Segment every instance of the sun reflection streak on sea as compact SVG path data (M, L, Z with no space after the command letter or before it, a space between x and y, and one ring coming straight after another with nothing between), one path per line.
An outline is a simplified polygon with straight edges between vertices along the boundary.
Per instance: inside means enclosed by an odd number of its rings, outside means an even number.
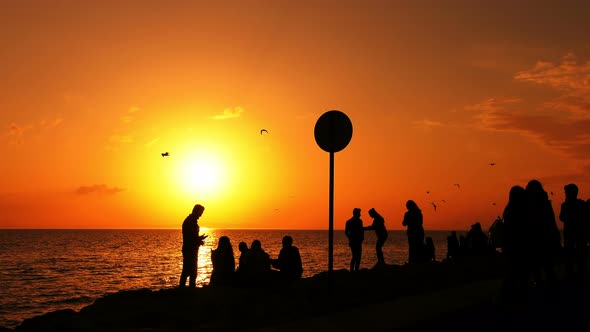
M22 319L60 309L69 308L77 310L105 294L124 290L146 288L155 290L177 286L182 268L182 256L181 252L182 236L180 230L0 230L0 312L0 326L13 327L20 323ZM211 261L211 250L215 248L219 237L225 235L231 239L237 266L239 256L238 243L243 241L250 245L254 239L260 240L263 248L271 257L276 258L281 248L282 237L287 234L293 237L295 246L299 247L304 268L304 278L328 270L328 232L315 230L234 230L208 229L201 232L208 235L204 245L199 248L197 286L203 286L208 284L212 268ZM403 264L407 258L407 242L405 231L390 231L388 240L383 249L387 264ZM347 269L350 261L350 252L343 231L336 231L334 235L334 270ZM366 232L361 268L371 268L376 264L374 232ZM446 231L427 232L427 236L433 236L438 260L443 259L446 252Z

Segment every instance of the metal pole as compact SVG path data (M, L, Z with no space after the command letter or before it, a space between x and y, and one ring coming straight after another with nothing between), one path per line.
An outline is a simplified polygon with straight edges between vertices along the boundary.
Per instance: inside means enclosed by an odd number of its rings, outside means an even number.
M330 151L330 165L329 188L329 251L328 270L328 274L330 282L331 283L333 267L333 238L334 226L333 217L334 211L333 207L334 203L334 153Z

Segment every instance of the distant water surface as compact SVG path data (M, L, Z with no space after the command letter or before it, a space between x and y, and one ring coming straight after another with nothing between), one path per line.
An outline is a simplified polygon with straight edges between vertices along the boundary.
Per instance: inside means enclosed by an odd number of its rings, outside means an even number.
M181 244L182 238L180 230L0 230L0 326L14 327L24 319L59 309L71 308L77 310L105 294L124 290L146 288L155 290L177 286L182 266ZM293 237L295 246L299 247L304 267L304 278L328 270L328 231L308 230L230 230L212 229L202 232L209 236L199 252L198 286L208 285L211 269L210 251L216 247L218 237L225 235L231 239L237 261L239 254L237 247L240 240L249 244L256 239L260 239L264 250L276 259L280 250L282 237L287 234ZM404 264L407 259L407 240L405 231L389 231L389 237L383 249L387 264ZM349 269L350 253L343 231L334 231L334 269ZM376 263L374 231L367 231L365 238L361 268L372 268ZM425 236L431 236L435 242L437 260L442 260L446 254L446 237L450 231L427 231Z

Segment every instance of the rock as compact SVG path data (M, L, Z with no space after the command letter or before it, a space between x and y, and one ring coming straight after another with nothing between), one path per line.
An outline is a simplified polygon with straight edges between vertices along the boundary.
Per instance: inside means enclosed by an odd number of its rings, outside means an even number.
M156 291L146 289L122 291L104 296L77 312L70 309L61 310L25 320L17 327L16 331L118 330L123 331L150 330L166 331L175 330L239 329L258 328L349 309L354 307L414 294L425 293L454 286L473 281L495 278L503 274L503 260L499 256L473 259L399 266L385 265L352 273L344 269L331 272L331 276L326 272L288 284L281 285L273 284L260 288L207 287L192 289L164 289Z

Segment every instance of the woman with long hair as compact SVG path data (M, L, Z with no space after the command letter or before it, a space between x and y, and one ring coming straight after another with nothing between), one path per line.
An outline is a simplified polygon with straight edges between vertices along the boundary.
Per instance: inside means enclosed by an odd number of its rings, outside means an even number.
M424 244L424 238L425 234L423 226L423 215L417 204L412 200L408 200L406 204L407 211L405 213L402 225L407 227L407 232L409 247L409 263L414 263L422 261L422 255Z

